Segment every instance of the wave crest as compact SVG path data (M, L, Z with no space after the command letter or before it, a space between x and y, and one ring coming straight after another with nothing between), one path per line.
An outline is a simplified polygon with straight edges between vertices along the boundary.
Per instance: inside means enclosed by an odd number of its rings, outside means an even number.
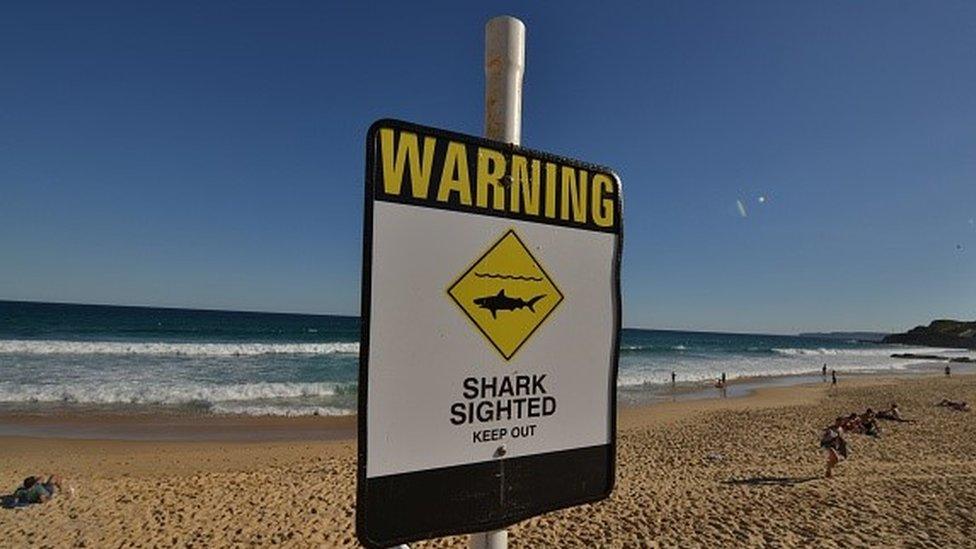
M242 404L227 404L219 403L211 407L210 411L215 414L222 415L274 416L285 416L289 417L306 416L336 416L353 414L353 410L328 406L289 406Z
M214 384L148 384L133 382L32 385L7 382L0 383L0 402L12 403L53 402L87 404L183 405L192 404L210 405L221 402L264 401L275 399L288 399L329 397L349 392L344 385L328 382L267 382L220 385Z
M359 342L299 343L215 343L80 341L54 340L2 340L0 344L0 354L39 355L136 355L163 356L226 356L299 355L357 354L359 350Z

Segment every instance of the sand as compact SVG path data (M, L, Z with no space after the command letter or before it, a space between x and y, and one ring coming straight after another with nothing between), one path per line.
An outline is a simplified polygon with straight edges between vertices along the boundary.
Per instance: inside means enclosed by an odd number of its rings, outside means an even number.
M620 414L618 479L614 495L606 501L546 515L515 525L510 531L510 546L663 547L819 546L954 547L976 545L976 412L966 414L932 406L942 396L976 402L976 376L932 378L861 378L829 391L824 385L766 389L744 398L678 402L623 409ZM357 545L354 534L355 444L354 440L168 441L109 441L0 437L0 486L13 488L30 472L58 471L72 481L76 495L17 510L0 510L0 546L90 547L271 545L340 547ZM882 423L883 433L879 440L850 434L851 458L837 469L835 479L823 479L823 458L817 446L820 428L837 415L871 406L878 408L896 400L916 424ZM456 536L414 546L464 546L465 539ZM302 436L315 419L299 421Z

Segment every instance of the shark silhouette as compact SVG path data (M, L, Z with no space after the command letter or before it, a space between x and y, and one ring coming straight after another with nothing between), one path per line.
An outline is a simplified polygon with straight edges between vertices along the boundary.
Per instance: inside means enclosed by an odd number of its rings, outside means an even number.
M536 296L526 301L520 298L514 298L506 296L503 288L495 295L487 296L474 299L473 302L479 307L490 311L493 318L497 318L497 311L512 311L527 307L534 313L534 305L546 295L544 294Z

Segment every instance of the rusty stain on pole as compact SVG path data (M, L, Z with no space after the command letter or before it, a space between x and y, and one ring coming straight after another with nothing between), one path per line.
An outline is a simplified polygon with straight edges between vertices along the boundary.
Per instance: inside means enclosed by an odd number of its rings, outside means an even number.
M510 16L493 17L486 25L485 62L485 136L490 139L520 145L521 137L522 84L525 62L525 25L519 20Z

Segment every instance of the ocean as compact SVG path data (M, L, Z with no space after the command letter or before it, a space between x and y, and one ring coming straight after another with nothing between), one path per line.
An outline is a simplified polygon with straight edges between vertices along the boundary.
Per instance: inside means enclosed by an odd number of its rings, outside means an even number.
M34 413L92 410L127 413L172 412L261 415L339 415L355 412L360 322L355 317L14 302L0 301L0 411ZM844 373L900 371L920 367L918 361L890 358L891 353L907 351L948 356L973 356L961 350L920 348L805 337L625 329L621 340L618 390L632 396L637 393L658 394L669 389L672 370L683 386L707 385L725 372L729 380L818 374L823 363Z

